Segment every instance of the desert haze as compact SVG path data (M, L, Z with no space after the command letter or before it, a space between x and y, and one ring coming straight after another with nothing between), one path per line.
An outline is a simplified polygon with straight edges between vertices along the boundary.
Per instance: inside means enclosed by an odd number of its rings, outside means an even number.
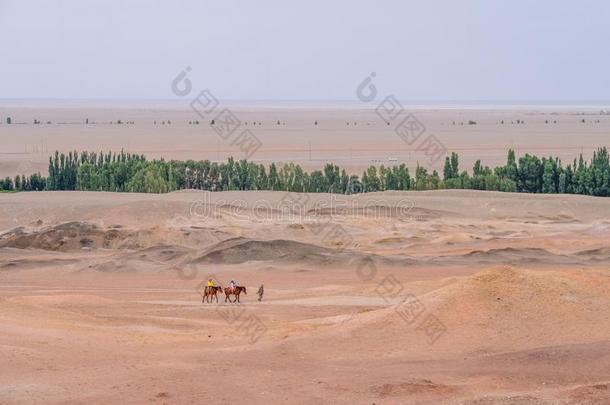
M249 129L263 144L251 158L262 163L296 163L307 169L319 169L327 162L333 162L359 176L369 164L386 165L404 163L413 171L418 163L442 173L443 159L432 161L415 144L408 144L395 132L399 119L388 127L383 120L388 114L379 111L381 98L375 103L288 103L221 103L212 114L200 114L190 106L191 98L169 102L72 102L64 101L30 102L0 101L0 133L3 137L0 152L0 177L47 172L49 155L56 151L121 151L144 154L149 158L223 161L232 155L236 160L245 157L233 138L223 139L208 124L222 108L228 107L241 123L243 129ZM434 135L448 151L459 152L462 167L471 168L477 159L491 167L506 163L506 152L510 147L520 155L531 153L541 156L556 156L568 164L581 153L587 158L599 147L606 146L610 129L610 110L602 105L533 105L425 105L413 106L404 104L407 111L414 113L428 134ZM11 126L5 123L7 116L13 120Z
M188 190L164 194L81 192L27 192L0 195L0 363L0 403L197 403L470 404L610 404L610 199L569 195L544 195L467 191L386 192L344 196L274 192L205 192ZM203 283L210 277L225 285L232 278L248 288L240 303L201 303ZM287 215L276 209L288 198L299 198L307 215ZM266 288L261 302L255 293L262 283Z

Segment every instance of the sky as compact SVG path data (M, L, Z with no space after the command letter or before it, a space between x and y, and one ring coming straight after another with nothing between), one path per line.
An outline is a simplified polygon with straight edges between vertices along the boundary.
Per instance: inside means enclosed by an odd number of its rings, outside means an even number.
M188 66L192 69L187 76L196 90L209 88L220 100L356 100L356 87L374 71L376 88L383 94L392 94L402 100L457 101L606 101L610 99L610 2L602 0L505 0L429 0L425 1L357 0L201 0L185 1L133 0L60 0L54 1L0 0L0 98L125 99L179 99L171 90L172 80Z

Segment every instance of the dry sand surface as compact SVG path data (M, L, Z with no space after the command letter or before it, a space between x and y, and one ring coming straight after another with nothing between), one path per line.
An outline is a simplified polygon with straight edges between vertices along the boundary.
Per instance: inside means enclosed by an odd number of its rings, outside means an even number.
M596 147L607 146L610 129L610 117L603 106L476 106L472 107L422 106L407 106L403 117L412 112L426 129L425 135L409 146L394 131L396 125L387 126L376 112L376 105L361 103L318 105L307 104L271 105L241 105L221 102L216 110L228 107L241 123L243 129L250 129L263 145L250 159L262 162L296 162L309 169L319 169L330 160L356 174L361 174L364 167L373 164L406 164L413 169L418 162L430 168L442 169L442 160L432 163L420 147L425 137L433 134L448 150L460 153L462 168L471 168L475 159L481 159L486 166L505 164L507 148L515 148L518 154L531 153L557 156L569 163L582 151L588 159ZM146 155L151 158L225 160L229 155L239 159L244 155L233 137L223 140L208 124L215 113L202 118L189 108L190 99L172 103L124 104L113 103L101 104L47 102L34 105L30 102L0 102L0 176L46 172L49 154L56 150L125 150ZM13 125L6 125L5 117L12 117ZM198 126L188 122L201 121ZM477 125L467 125L471 120Z
M610 199L577 196L535 195L465 191L391 192L354 196L296 195L271 192L206 193L187 191L159 195L79 192L0 193L0 403L80 403L405 404L610 404ZM201 284L210 274L225 285L232 277L248 288L240 304L201 303ZM300 212L283 210L282 201L300 201ZM256 290L264 282L265 296L257 302Z

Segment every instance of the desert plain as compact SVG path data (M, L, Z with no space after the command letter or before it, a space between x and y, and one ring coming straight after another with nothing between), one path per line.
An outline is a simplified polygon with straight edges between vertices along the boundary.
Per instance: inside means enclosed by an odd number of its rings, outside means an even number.
M128 403L359 404L457 404L470 405L609 404L610 392L610 199L570 195L540 195L457 190L370 193L346 196L271 192L206 192L188 190L159 195L91 192L0 193L0 404ZM118 110L24 107L10 110L16 124L2 126L1 176L44 169L50 151L125 149L152 157L222 159L236 152L203 125L195 129L184 110ZM591 109L445 110L421 110L417 117L451 150L459 151L465 169L478 157L487 165L503 164L507 148L570 159L607 143L610 118ZM294 161L315 169L330 160L357 172L372 162L387 162L388 155L411 166L424 159L378 122L373 111L330 109L254 110L241 107L242 121L260 121L261 148L254 161ZM202 303L202 284L210 277L225 286L231 278L248 288L240 303ZM135 121L134 125L101 123L118 119ZM265 296L259 301L255 292L263 283ZM171 126L152 123L170 117ZM31 125L34 115L46 124ZM99 124L83 125L84 116Z

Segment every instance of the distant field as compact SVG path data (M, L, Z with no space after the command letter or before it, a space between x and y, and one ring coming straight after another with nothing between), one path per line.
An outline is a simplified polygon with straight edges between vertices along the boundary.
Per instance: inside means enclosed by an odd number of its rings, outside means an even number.
M55 150L124 150L153 157L223 161L229 156L239 159L243 154L234 138L222 139L203 119L193 112L187 102L171 106L122 106L110 108L92 107L58 107L51 105L32 107L0 107L0 135L2 139L0 150L0 177L39 171L46 173L48 154ZM295 162L308 169L317 169L330 160L357 174L371 164L407 164L411 169L419 162L427 166L429 159L419 146L419 141L409 145L394 132L395 124L387 126L369 105L342 107L328 105L321 107L297 106L282 107L249 105L230 108L241 123L241 129L249 129L263 144L250 159L261 162ZM610 131L610 115L601 115L598 107L542 107L504 109L487 107L481 109L439 108L428 107L411 110L425 128L424 136L433 135L449 151L459 152L463 167L471 167L474 160L481 159L485 165L493 166L505 163L507 149L514 148L518 155L528 152L544 155L558 156L565 161L572 161L581 151L589 157L595 148L607 144ZM7 125L4 120L11 116L13 124ZM442 170L442 161L432 165Z

